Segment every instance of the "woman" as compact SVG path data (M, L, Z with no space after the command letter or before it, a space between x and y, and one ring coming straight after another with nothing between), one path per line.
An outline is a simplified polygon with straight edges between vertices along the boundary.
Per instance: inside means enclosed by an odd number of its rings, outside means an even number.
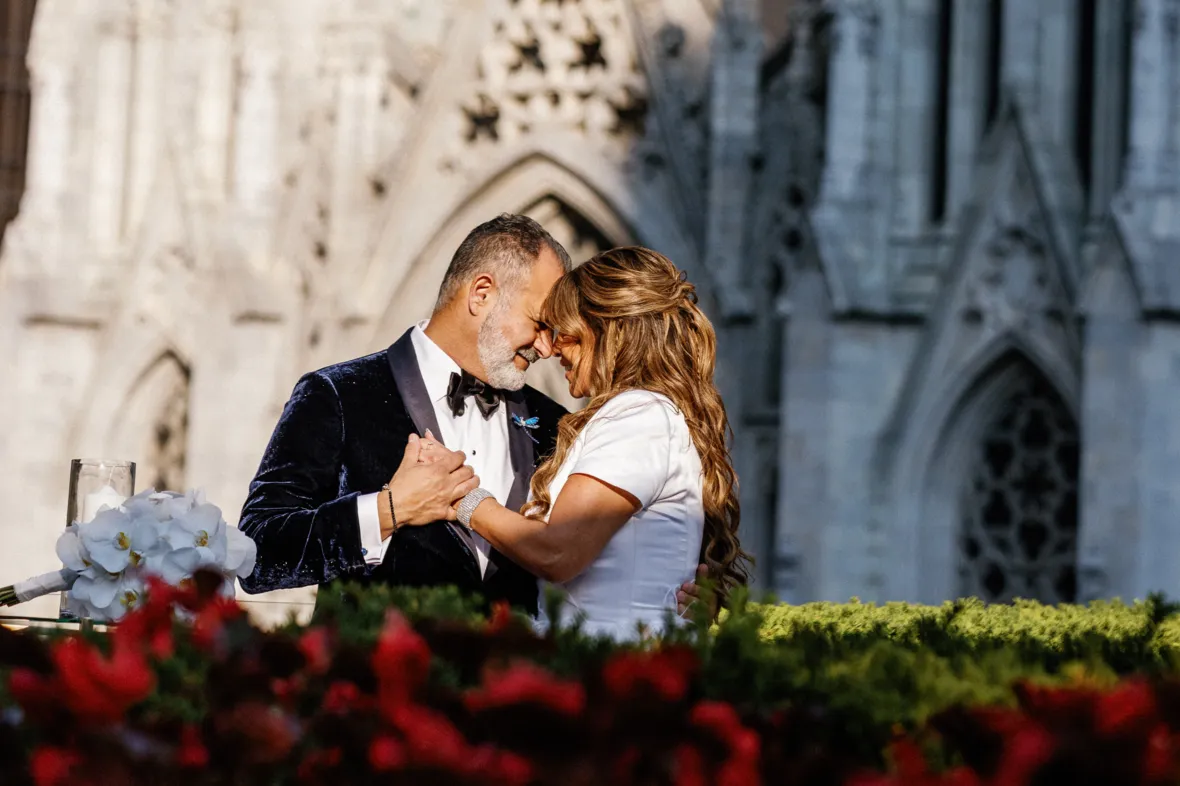
M587 408L562 419L554 452L533 474L530 500L520 513L502 507L488 492L477 488L457 504L458 519L519 565L565 590L567 610L585 615L585 630L621 638L635 635L641 622L650 630L661 626L667 609L675 611L677 587L692 576L699 560L706 563L721 600L737 585L746 583L748 557L738 543L739 504L726 442L728 427L724 406L713 383L716 349L715 331L698 306L694 288L667 258L646 248L618 248L598 255L559 280L545 302L542 319L554 332L554 353L560 358L572 396L590 398Z

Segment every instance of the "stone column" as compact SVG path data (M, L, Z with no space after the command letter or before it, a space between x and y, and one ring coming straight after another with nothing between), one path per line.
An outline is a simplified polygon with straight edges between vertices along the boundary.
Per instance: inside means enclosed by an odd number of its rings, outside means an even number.
M233 194L237 203L252 213L270 212L275 193L277 165L278 96L277 81L280 56L260 41L248 39L241 52L238 88L237 112L234 118L233 171Z
M794 603L816 600L824 578L823 547L832 510L829 488L831 428L830 423L832 328L823 275L815 266L799 272L791 286L790 305L782 305L784 338L781 368L783 376L780 412L778 507L774 538L773 589L781 600Z
M875 3L858 0L839 0L831 4L834 13L828 83L827 120L826 166L822 181L821 196L825 202L857 202L865 196L865 172L870 152L870 111L875 80L874 71L874 42L879 18Z
M974 181L975 159L984 130L988 73L988 26L990 22L989 5L995 0L956 0L953 4L949 100L950 100L947 149L948 153L946 204L946 217L953 220L965 200Z
M1037 53L1038 61L1038 97L1045 129L1051 138L1067 149L1071 149L1077 120L1078 61L1077 52L1080 21L1078 0L1038 0L1028 6L1035 5L1041 11L1040 30Z
M102 98L94 103L91 183L89 188L90 232L95 253L101 258L109 257L117 251L123 237L126 196L126 165L128 151L134 41L133 21L124 7L113 14L100 30L97 57L89 89Z
M913 236L926 228L930 217L934 164L933 134L935 130L938 59L938 8L936 0L899 0L900 49L896 63L898 88L895 127L895 199L893 207L892 226L894 232ZM839 103L843 99L837 91L830 95Z
M1171 89L1171 97L1167 105L1169 109L1169 124L1171 131L1169 150L1169 171L1174 193L1180 190L1180 0L1170 0L1165 12L1164 17ZM1174 227L1179 235L1180 227Z
M1038 51L1039 47L1040 11L1038 3L1018 0L1006 0L1003 5L1001 67L1001 80L1005 89L1019 92L1029 105L1034 105L1038 98L1037 93L1039 64Z
M752 174L751 163L758 146L759 116L759 81L761 57L761 36L757 0L724 0L719 13L714 41L711 95L711 118L710 170L705 241L705 264L716 273L720 285L718 295L723 314L728 317L746 316L751 306L741 294L745 285L744 256L744 233L747 225Z
M228 192L229 157L234 93L236 14L227 0L208 0L200 35L199 51L203 61L199 71L195 109L195 143L194 156L199 179L198 187L207 200L217 202L223 200Z
M1141 590L1137 577L1143 538L1143 503L1141 491L1144 397L1140 375L1146 331L1126 261L1112 234L1099 249L1099 265L1088 284L1084 304L1083 392L1078 420L1082 435L1079 492L1078 595L1080 601L1120 596L1129 601Z
M10 229L5 245L13 243L15 228L22 237L22 245L35 247L39 252L35 257L43 268L39 272L48 273L60 263L58 255L62 233L57 228L41 233L42 228L60 227L63 220L63 199L67 191L73 140L74 106L72 102L74 54L68 29L61 29L62 21L51 12L61 7L50 4L41 6L34 20L33 36L28 57L31 87L31 98L26 167L26 185L19 218ZM18 264L24 255L16 255Z
M136 35L135 57L133 66L128 153L129 157L125 227L128 231L135 231L143 217L147 201L157 173L161 135L161 110L163 99L162 89L167 78L165 71L165 36L167 32L167 10L161 0L138 0L135 19Z
M1177 180L1176 159L1171 142L1177 132L1171 127L1177 110L1174 99L1177 65L1176 30L1169 30L1169 19L1174 19L1178 12L1176 0L1135 0L1132 58L1129 140L1126 183L1132 190L1147 191L1170 188Z
M1127 0L1097 0L1096 8L1094 102L1091 120L1093 129L1091 163L1091 178L1088 211L1091 220L1099 220L1108 208L1111 199L1119 185L1119 179L1123 163L1121 155L1126 119L1124 113L1126 87L1122 75L1126 44L1124 30L1128 15Z
M360 263L364 234L358 231L353 218L365 214L360 200L372 194L368 179L377 163L378 125L382 84L388 67L375 26L367 25L363 28L353 27L334 36L331 53L328 58L328 68L335 86L335 109L334 140L331 161L330 231L328 245L333 257L347 264Z

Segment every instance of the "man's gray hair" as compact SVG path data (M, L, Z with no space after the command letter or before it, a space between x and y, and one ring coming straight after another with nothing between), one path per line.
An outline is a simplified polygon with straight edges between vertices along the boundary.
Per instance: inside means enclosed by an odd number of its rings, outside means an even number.
M441 284L435 307L436 311L449 303L467 283L480 273L492 273L496 275L498 285L506 290L505 295L515 293L526 281L543 248L548 247L557 257L566 273L574 267L568 252L536 221L526 216L505 213L478 226L470 232L455 252Z

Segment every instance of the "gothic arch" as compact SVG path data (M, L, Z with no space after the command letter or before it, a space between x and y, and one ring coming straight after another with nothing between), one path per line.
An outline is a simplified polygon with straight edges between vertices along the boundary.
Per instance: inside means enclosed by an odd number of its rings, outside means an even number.
M183 344L171 341L159 333L127 320L121 320L110 328L111 335L117 338L102 351L88 385L94 392L79 413L73 429L71 453L75 455L98 455L135 460L142 450L133 431L143 413L128 413L129 408L144 408L150 403L138 393L154 381L153 374L164 368L179 368L187 381L192 366L187 359L193 357ZM114 456L117 451L132 451L125 455Z
M1063 375L1037 349L1013 334L997 339L985 353L981 353L955 385L948 387L945 407L929 414L911 448L898 455L899 477L899 539L909 547L908 571L913 584L904 590L906 597L925 602L937 602L960 595L961 540L964 517L963 496L989 429L993 427L1013 397L1030 383L1052 392L1066 418L1073 423L1075 437L1079 399L1079 382L1074 374Z
M388 301L378 321L367 352L384 347L413 323L428 316L450 257L472 227L501 212L518 212L532 215L549 228L561 242L566 243L576 263L584 261L576 256L580 251L583 255L614 246L640 242L629 224L600 192L572 171L546 156L534 155L518 162L468 195L423 248ZM559 374L543 364L532 370L530 382L568 406L576 406ZM581 242L570 243L570 232L582 236Z
M522 209L547 195L556 196L617 242L638 242L654 246L691 272L698 270L696 250L683 233L658 183L641 183L616 164L603 158L587 155L584 146L572 135L556 133L543 139L530 139L498 149L470 180L474 185L449 200L442 200L430 206L430 220L422 222L403 218L396 203L380 232L361 293L361 312L376 319L377 345L389 337L387 319L393 303L406 300L403 295L424 277L436 286L449 258L465 233L482 221L502 212Z
M190 396L190 369L172 350L165 350L146 366L128 389L123 403L115 417L108 425L105 443L119 458L129 458L137 462L137 491L151 488L184 492L187 457L187 437Z

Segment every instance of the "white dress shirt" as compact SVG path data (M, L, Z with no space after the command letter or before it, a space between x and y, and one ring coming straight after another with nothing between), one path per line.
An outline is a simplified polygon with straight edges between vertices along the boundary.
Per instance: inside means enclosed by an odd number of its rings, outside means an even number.
M509 448L507 407L503 400L489 418L484 418L473 398L469 398L464 413L457 417L452 414L446 396L451 375L463 371L424 331L427 321L420 322L412 331L411 340L419 368L441 432L433 435L450 450L462 450L466 455L466 462L480 479L480 486L493 494L498 502L506 504L514 479ZM383 561L391 539L382 540L378 504L388 504L388 496L380 492L358 496L357 507L362 547L367 565L376 565ZM486 575L490 545L483 537L462 527L454 528L467 538L478 561L481 577Z

